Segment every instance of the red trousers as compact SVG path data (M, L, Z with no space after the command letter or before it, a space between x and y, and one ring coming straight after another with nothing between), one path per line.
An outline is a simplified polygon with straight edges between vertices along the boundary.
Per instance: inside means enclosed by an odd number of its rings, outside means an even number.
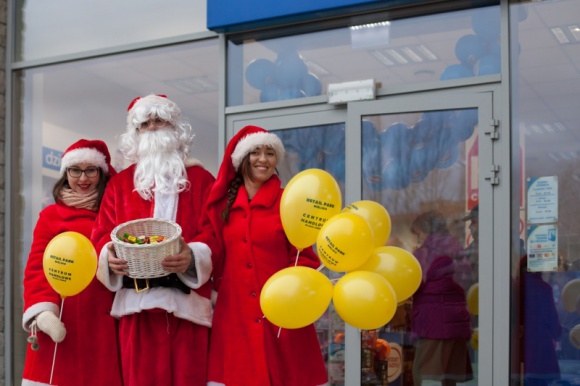
M119 326L122 366L124 386L157 386L161 385L176 386L206 386L209 329L186 320L180 319L164 310L156 309L125 316L120 319Z

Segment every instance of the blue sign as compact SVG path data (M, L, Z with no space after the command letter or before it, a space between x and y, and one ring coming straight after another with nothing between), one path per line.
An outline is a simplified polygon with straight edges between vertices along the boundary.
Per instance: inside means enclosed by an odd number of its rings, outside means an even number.
M61 164L61 160L63 152L51 148L43 147L42 150L43 154L42 159L42 167L45 168L51 169L56 171L60 171Z
M218 33L237 32L264 27L273 26L291 22L315 20L332 16L345 15L355 11L366 11L407 4L424 2L425 0L306 0L281 1L261 0L242 1L237 0L207 0L207 28Z

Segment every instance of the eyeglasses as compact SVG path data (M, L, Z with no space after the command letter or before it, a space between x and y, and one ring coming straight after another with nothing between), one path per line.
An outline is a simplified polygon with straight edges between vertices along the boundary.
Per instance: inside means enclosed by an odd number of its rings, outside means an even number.
M67 168L68 175L73 178L79 178L82 176L83 172L87 178L93 178L97 176L99 172L99 169L94 167L89 168L85 169L76 168L72 167L74 168Z
M165 126L169 123L167 121L162 119L162 118L157 117L144 122L143 121L140 125L140 129L146 130L152 125L156 128L160 128Z

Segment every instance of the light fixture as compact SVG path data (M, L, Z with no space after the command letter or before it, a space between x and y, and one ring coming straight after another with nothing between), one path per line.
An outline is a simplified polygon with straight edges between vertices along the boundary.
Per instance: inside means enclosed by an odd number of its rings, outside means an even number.
M368 80L363 80L339 83L329 84L327 92L328 100L328 104L344 104L351 101L372 100L376 98L376 87L374 79L366 79Z
M554 27L556 28L551 28L552 33L553 33L556 38L560 43L561 44L565 44L570 42L568 38L566 36L563 30L559 27Z

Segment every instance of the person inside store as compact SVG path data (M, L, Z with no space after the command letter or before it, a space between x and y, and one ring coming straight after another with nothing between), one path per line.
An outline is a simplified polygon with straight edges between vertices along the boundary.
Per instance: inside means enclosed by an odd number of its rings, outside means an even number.
M108 314L114 297L95 279L78 294L66 297L66 302L51 286L44 273L43 264L44 252L51 240L63 232L76 232L89 238L108 181L116 172L112 165L109 151L104 141L80 139L68 147L61 157L60 177L54 185L52 192L54 203L41 210L34 230L31 248L24 272L24 306L22 322L24 329L30 333L24 366L22 386L55 384L63 386L102 385L122 385L118 349L116 320Z
M471 263L472 277L471 282L475 283L479 281L479 237L479 205L475 204L465 217L461 218L465 222L469 221L469 225L470 234L472 239L468 246L463 250L462 255Z
M419 215L411 225L411 232L417 236L420 246L413 252L422 267L422 282L413 297L412 306L412 336L416 339L413 372L414 385L420 386L424 380L440 381L442 386L451 386L474 379L468 347L468 342L472 334L471 319L467 307L465 290L454 280L455 258L462 250L461 243L449 232L445 217L438 210L432 210Z
M97 277L115 296L110 314L119 319L119 335L124 386L170 385L175 386L206 386L207 355L212 309L210 298L211 286L208 282L212 268L212 252L211 237L204 238L204 228L200 219L207 198L215 178L195 159L188 156L193 137L192 127L182 116L180 108L164 95L151 94L133 99L128 108L126 131L120 137L120 149L131 165L119 173L107 186L91 238L99 255ZM181 252L175 255L166 256L161 263L164 270L170 274L165 276L139 279L128 277L128 263L117 256L110 235L115 227L126 222L147 218L170 220L182 227Z
M295 265L297 252L285 235L280 216L280 202L283 191L276 169L284 157L284 147L278 136L257 126L246 126L231 139L226 148L216 181L208 201L208 214L217 236L223 245L224 254L214 260L213 285L217 292L210 345L208 376L208 385L247 386L283 385L288 386L311 386L327 384L327 375L315 328L311 325L296 329L282 329L272 324L265 318L260 306L260 293L265 282L275 273L285 268ZM300 252L297 264L317 269L320 265L320 261L310 246Z
M519 293L519 312L520 330L523 334L521 341L520 353L523 357L524 384L532 386L551 386L553 381L560 379L560 367L556 351L556 342L562 337L562 328L555 302L552 286L543 279L542 272L533 272L528 270L528 260L526 254L520 260L520 275L517 281Z

